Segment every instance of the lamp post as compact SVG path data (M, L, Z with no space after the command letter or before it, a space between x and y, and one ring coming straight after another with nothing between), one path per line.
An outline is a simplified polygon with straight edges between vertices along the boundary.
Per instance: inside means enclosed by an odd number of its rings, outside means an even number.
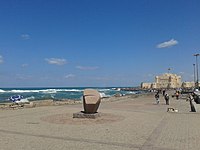
M196 87L199 88L199 82L198 69L198 57L200 54L194 54L194 55L196 58L196 70L197 74Z
M195 70L195 64L193 64L194 72L194 85L196 81L196 78L195 73L196 75Z

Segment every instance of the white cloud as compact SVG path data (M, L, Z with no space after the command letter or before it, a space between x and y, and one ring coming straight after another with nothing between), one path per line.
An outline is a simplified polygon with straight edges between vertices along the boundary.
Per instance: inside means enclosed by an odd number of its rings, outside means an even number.
M3 62L3 58L0 54L0 63L1 65L4 61Z
M72 78L76 76L73 74L69 74L64 77L67 79Z
M45 61L46 61L50 64L59 65L63 65L67 63L68 62L64 59L56 58L46 58Z
M21 37L23 40L29 40L30 39L30 35L28 34L22 34Z
M157 48L166 48L174 46L178 44L178 41L177 41L173 39L172 38L171 40L161 43L157 45Z
M93 66L76 66L77 69L84 70L95 70L99 68L97 66L91 67Z
M28 67L28 64L22 64L21 67L24 67L22 68L27 67Z

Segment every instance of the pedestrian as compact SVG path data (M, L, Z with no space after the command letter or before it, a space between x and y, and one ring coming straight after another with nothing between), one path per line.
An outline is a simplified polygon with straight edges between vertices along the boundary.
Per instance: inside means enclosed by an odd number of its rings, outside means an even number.
M156 103L157 104L159 104L159 93L158 91L155 95Z
M196 112L196 110L193 103L194 103L193 99L194 101L194 98L192 94L189 94L189 96L187 100L189 100L191 109L191 112Z
M163 98L165 96L165 92L166 92L164 88L163 93Z
M164 99L165 97L166 105L169 105L169 96L166 92Z
M176 91L175 95L177 100L179 99L179 91Z

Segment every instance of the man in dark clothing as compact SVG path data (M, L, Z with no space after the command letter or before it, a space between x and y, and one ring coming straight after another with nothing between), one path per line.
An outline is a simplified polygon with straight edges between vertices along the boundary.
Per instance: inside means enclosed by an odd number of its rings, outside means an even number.
M166 105L169 105L169 96L166 92L164 99L165 97Z
M159 93L158 91L155 95L156 100L156 104L159 104Z
M163 91L163 96L165 96L165 88Z

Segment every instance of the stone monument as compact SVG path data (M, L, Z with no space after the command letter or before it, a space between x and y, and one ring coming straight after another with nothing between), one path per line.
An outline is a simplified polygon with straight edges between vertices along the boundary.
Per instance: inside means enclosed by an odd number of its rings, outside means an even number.
M93 119L100 116L100 115L97 111L99 107L101 101L101 97L98 91L93 89L85 89L83 93L83 103L84 111L83 111L76 113L73 114L73 118L93 118Z

